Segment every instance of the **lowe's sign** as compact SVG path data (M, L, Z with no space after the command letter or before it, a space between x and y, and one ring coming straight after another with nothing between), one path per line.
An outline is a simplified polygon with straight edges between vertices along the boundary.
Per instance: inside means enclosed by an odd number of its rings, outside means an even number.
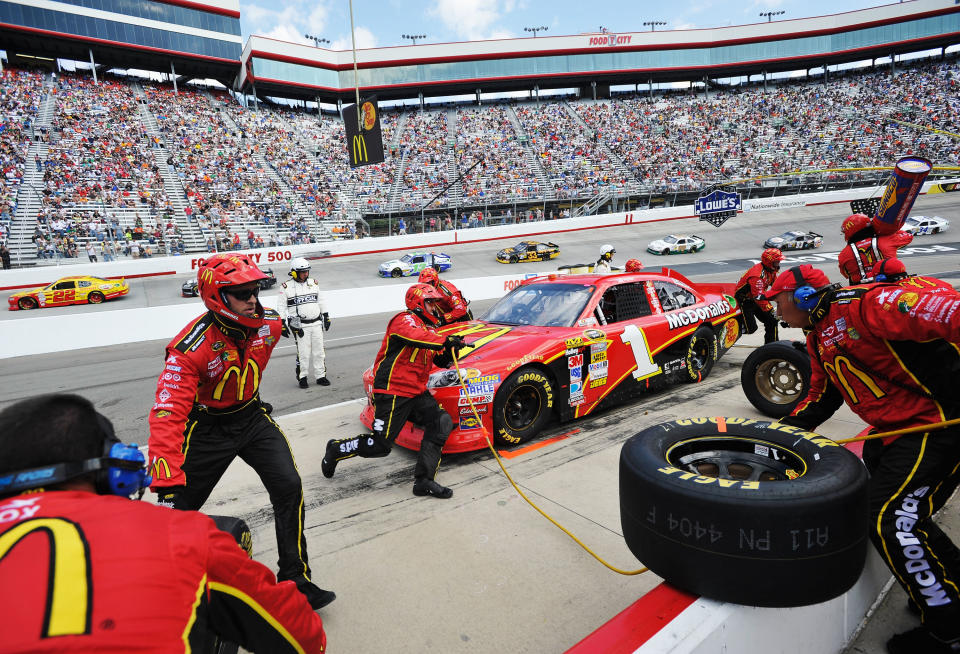
M701 221L709 222L718 228L741 209L741 198L739 193L715 190L710 193L699 197L695 203L695 213Z

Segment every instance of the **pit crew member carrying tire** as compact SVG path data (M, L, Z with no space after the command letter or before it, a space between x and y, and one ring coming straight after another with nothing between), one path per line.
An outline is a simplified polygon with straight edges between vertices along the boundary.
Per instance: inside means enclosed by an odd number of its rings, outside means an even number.
M870 219L864 214L852 214L842 222L841 230L848 245L838 254L838 266L841 273L852 285L870 281L872 269L881 259L896 258L898 249L907 246L914 237L907 232L898 231L888 235L878 236Z
M373 399L375 413L372 434L364 434L350 438L329 440L320 466L325 477L332 477L339 462L352 457L374 458L388 456L399 432L408 419L423 427L424 432L414 471L413 495L451 498L454 491L435 482L443 445L453 428L452 419L425 387L434 364L444 367L453 365L452 352L464 346L463 337L438 334L434 328L440 324L438 313L442 295L430 285L417 283L411 286L405 296L406 310L394 316L390 321L374 364Z
M616 251L614 247L610 244L606 244L601 247L601 254L594 267L593 272L602 274L612 272L612 258Z
M960 418L960 404L955 385L960 366L960 298L941 293L909 292L895 284L873 284L837 289L822 272L807 264L781 272L765 298L776 302L779 316L792 327L808 329L807 344L812 370L809 394L782 423L812 430L830 417L843 402L877 431L883 432ZM957 487L960 470L960 427L866 441L862 458L872 476L868 485L871 538L879 553L921 612L922 626L889 639L886 649L893 654L960 652L960 551L931 519Z
M329 386L330 382L326 375L323 331L329 330L331 323L317 280L309 276L310 266L305 258L295 258L292 263L290 273L292 279L283 283L278 290L277 310L283 323L282 336L289 337L291 330L295 335L297 352L299 387L306 389L309 385L309 370L312 363L317 385Z
M150 483L145 458L136 446L120 443L109 420L80 395L43 395L13 404L0 412L0 550L0 586L8 591L0 594L0 614L4 615L3 651L12 652L58 653L63 652L211 651L214 634L253 652L323 652L326 645L322 621L291 582L277 583L268 568L250 558L234 539L204 514L172 510L128 499Z
M468 308L468 303L459 289L449 281L441 280L437 270L431 266L421 271L418 278L419 283L429 285L437 290L441 297L439 305L439 312L443 324L450 324L474 319Z
M200 510L232 460L238 456L255 470L266 488L273 506L279 553L278 580L293 580L315 610L334 600L336 594L319 588L311 582L303 527L304 517L302 484L287 438L269 415L270 408L260 401L259 384L283 325L276 311L265 311L258 299L259 280L266 277L246 254L218 254L201 261L198 272L198 291L209 312L192 321L167 345L165 366L157 385L155 404L149 414L152 488L158 494L159 502L183 510Z
M779 270L783 255L780 250L773 248L763 250L760 263L755 264L741 277L736 286L735 297L740 304L745 321L746 333L751 334L758 329L757 318L764 324L764 344L778 341L778 322L774 314L773 307L771 303L763 298L763 294L773 283Z

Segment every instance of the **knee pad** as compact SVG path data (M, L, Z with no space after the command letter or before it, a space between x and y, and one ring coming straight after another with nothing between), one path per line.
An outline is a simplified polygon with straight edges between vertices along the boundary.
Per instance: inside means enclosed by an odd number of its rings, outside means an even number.
M448 436L453 429L453 422L447 411L441 411L433 421L427 427L424 431L424 439L429 440L442 446L445 443Z

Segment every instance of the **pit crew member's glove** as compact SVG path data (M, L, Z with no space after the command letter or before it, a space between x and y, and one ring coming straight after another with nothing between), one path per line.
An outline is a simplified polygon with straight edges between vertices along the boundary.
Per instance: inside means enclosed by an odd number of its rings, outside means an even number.
M282 327L281 336L285 338L289 338L290 336L290 332L286 320L282 320Z
M328 331L329 330L331 325L331 321L328 313L324 313L322 314L323 320L323 325L324 331Z
M185 488L182 486L172 486L168 487L164 487L157 490L158 497L157 504L161 506L165 506L171 508L175 508L175 504Z

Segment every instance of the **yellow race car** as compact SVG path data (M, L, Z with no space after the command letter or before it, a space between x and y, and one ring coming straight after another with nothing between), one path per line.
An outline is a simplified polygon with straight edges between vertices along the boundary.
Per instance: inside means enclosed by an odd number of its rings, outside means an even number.
M559 246L553 243L543 243L535 241L521 241L515 246L503 249L498 252L496 256L497 261L501 263L513 263L535 261L543 261L555 258L559 255L560 250Z
M8 299L10 310L21 310L77 304L98 304L110 299L127 295L130 289L124 279L110 280L89 276L74 276L62 278L44 287L12 294Z

